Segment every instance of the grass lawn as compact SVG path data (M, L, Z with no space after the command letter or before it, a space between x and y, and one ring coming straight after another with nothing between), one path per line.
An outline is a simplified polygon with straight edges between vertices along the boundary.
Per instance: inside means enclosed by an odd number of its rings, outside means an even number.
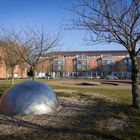
M19 116L11 117L0 115L0 139L14 139L23 139L48 140L76 140L76 139L80 140L85 139L90 140L105 140L103 139L112 140L140 140L140 110L135 109L130 107L131 103L131 84L123 84L118 82L118 86L110 85L99 85L87 86L78 84L84 81L77 80L38 80L44 82L45 82L52 87L58 96L62 107L60 111L53 114L36 116ZM0 81L0 92L1 94L10 87L10 81ZM16 80L15 83L21 82L23 80ZM84 82L94 82L86 80Z

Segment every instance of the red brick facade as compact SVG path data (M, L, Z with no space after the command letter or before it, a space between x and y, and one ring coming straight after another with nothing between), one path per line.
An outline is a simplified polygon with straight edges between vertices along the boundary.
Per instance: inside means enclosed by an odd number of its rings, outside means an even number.
M130 79L131 73L131 62L127 51L123 50L119 50L117 51L113 50L111 51L81 51L53 52L47 54L42 57L40 62L37 67L36 74L37 77L44 77L48 74L54 75L52 76L55 77L71 77L76 76L80 77L97 76L104 76L112 74L121 77L129 77ZM20 78L26 78L27 76L27 66L24 65L24 67L18 66L15 67L14 72L15 77ZM1 61L0 64L0 78L6 78L6 68L3 61ZM140 57L138 57L138 62L140 65ZM44 61L41 60L44 59Z
M130 79L131 73L131 62L127 51L125 50L114 50L110 51L78 51L56 52L52 52L45 56L52 58L50 57L54 57L56 58L51 60L53 61L49 62L50 66L49 67L51 68L46 71L49 72L54 73L55 77L62 77L83 76L87 77L90 76L98 76L96 75L104 76L112 74L121 77L129 77Z
M28 64L24 65L24 67L17 65L14 70L14 77L17 78L27 78L27 65ZM11 77L11 74L9 70L6 72L6 67L4 61L1 60L0 63L0 78L7 78Z

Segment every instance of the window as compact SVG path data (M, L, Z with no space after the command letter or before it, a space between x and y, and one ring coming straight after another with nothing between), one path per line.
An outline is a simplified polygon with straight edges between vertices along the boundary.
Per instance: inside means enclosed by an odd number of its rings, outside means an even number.
M87 60L77 60L77 70L80 71L86 71L87 70L88 62Z

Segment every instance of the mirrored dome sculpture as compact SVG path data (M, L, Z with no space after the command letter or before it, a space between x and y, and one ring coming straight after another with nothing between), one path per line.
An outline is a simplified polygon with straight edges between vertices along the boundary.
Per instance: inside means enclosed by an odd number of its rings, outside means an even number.
M35 115L44 114L56 111L57 110L60 108L59 102L57 97L53 90L46 84L40 82L32 81L27 81L17 84L11 88L4 94L2 96L0 100L0 113L7 115L26 115L31 114Z

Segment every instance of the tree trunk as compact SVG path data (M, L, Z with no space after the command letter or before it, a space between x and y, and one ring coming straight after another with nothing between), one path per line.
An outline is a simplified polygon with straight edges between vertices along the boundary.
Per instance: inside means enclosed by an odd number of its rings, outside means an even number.
M6 80L8 80L8 69L6 65Z
M14 77L12 75L11 81L11 85L14 85Z
M6 80L8 80L8 71L6 69Z
M140 108L140 99L139 84L139 72L137 58L134 54L132 57L131 55L132 67L132 77L131 75L132 83L132 103L133 107L138 108Z
M35 81L35 68L32 68L33 73L32 80L33 81Z
M14 71L13 73L14 69L12 69L11 78L11 85L14 85Z

